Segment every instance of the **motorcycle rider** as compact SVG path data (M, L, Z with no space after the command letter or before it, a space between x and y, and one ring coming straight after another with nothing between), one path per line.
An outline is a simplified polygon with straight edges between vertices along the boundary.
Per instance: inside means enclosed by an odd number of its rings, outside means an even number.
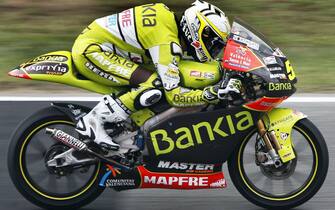
M208 103L215 103L219 100L219 96L231 92L239 93L240 81L232 78L224 89L220 84L209 86L203 89L188 89L181 86L180 76L183 72L178 67L179 60L184 58L184 51L194 58L194 62L207 62L216 58L223 49L225 45L226 38L230 31L230 26L227 18L223 12L215 6L204 1L196 0L183 14L182 18L178 21L168 7L161 3L138 6L119 13L97 19L86 28L79 36L75 42L72 51L74 62L80 73L90 79L109 86L123 86L132 88L127 92L115 99L110 95L106 95L87 115L80 119L77 125L77 132L105 148L118 150L120 146L107 133L104 128L104 122L121 122L127 119L130 114L144 108L151 106L160 100L163 94L159 88L163 86L166 99L170 105L177 107L199 106ZM154 63L156 72L145 69L141 64ZM180 97L186 100L175 100Z

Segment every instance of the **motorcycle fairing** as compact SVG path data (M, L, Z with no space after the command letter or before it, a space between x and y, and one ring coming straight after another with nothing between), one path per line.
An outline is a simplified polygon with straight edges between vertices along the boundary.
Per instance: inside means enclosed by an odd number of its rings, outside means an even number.
M123 89L119 87L109 87L87 79L80 76L74 67L72 59L71 52L67 51L57 51L55 52L51 52L37 57L22 64L18 67L8 73L11 76L20 78L52 82L59 83L87 90L93 92L103 94L119 93Z
M190 190L197 189L220 188L226 188L226 181L224 177L224 173L222 171L210 173L182 173L160 172L154 172L150 170L145 166L139 166L130 171L124 171L118 168L105 164L101 171L101 178L99 182L99 187L109 187L119 191L132 189L145 188L152 188L175 189Z
M247 73L253 75L255 80L261 79L263 82L260 87L264 92L259 96L264 96L256 101L253 101L245 105L246 107L256 111L269 111L291 95L296 91L295 85L297 81L294 70L290 62L277 46L268 40L260 33L240 19L236 19L233 23L232 27L223 56L221 64L223 68L240 73Z
M265 124L268 131L274 131L277 139L278 139L279 143L282 147L282 149L278 151L279 156L284 163L289 161L295 158L295 154L293 149L294 147L291 137L292 129L296 122L302 119L307 117L306 115L298 111L287 108L276 108L271 111L265 114L262 118Z
M242 107L235 107L237 108L220 109L212 111L180 115L167 120L150 129L146 136L146 143L149 153L148 159L197 163L207 163L216 164L225 162L233 151L235 147L251 130L255 129L256 122L259 117L259 113Z
M257 111L267 112L272 110L273 108L277 106L284 101L288 97L277 97L271 98L273 97L265 97L267 96L259 98L255 101L253 101L249 103L243 105L245 108Z

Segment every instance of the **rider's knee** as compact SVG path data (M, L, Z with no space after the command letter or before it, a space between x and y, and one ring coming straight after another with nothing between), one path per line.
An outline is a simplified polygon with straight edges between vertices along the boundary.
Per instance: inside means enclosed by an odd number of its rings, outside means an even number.
M134 102L134 105L137 110L152 106L153 105L157 103L162 97L162 91L157 89L150 89L144 91L137 96Z

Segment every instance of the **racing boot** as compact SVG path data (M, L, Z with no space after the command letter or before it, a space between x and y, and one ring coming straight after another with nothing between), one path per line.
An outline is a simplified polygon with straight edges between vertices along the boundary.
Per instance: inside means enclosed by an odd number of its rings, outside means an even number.
M81 136L92 140L99 145L107 149L118 150L120 147L120 145L114 142L108 134L104 128L104 123L108 122L115 123L125 121L129 115L123 110L120 106L110 95L106 95L90 112L79 120L77 124L76 130Z

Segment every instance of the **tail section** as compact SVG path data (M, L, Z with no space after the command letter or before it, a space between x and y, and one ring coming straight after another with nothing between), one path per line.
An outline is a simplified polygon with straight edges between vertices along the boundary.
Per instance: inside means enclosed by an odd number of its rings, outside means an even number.
M9 71L9 75L11 76L28 79L35 79L40 80L41 78L43 81L46 74L49 77L44 79L49 81L56 80L58 81L62 76L68 73L72 74L72 64L71 53L67 51L56 51L58 52L53 52L42 55L23 63L18 67L10 72Z
M52 82L59 83L80 88L97 93L104 94L117 93L122 89L115 87L109 87L87 79L78 77L78 72L75 71L72 60L71 52L67 51L58 51L54 52L51 52L37 57L26 62L22 64L18 67L8 73L9 76L20 78L36 80Z

